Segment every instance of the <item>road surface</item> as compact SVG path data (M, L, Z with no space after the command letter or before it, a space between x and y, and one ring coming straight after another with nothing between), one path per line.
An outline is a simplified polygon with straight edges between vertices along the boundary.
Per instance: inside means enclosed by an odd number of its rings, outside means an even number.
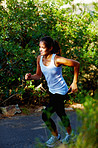
M10 118L5 118L0 120L0 148L37 148L35 147L39 148L42 146L38 146L38 144L40 142L43 143L49 138L50 134L49 130L47 128L42 120L41 116L41 112L37 112L39 113L34 113L31 115L26 115L22 116L20 115L14 116ZM68 111L66 112L70 119L72 128L73 128L76 133L78 132L78 129L81 125L81 121L78 120L77 115L75 111ZM61 125L61 122L59 118L55 113L52 118L54 119L57 125L58 130L62 137L63 138L66 131L65 130ZM38 139L40 141L38 142Z

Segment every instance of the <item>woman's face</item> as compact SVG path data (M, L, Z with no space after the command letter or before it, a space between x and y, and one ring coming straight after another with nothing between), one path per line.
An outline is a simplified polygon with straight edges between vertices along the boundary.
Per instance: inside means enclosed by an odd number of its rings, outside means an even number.
M50 54L52 49L48 49L43 41L40 41L39 45L39 49L40 53L42 56L49 55Z

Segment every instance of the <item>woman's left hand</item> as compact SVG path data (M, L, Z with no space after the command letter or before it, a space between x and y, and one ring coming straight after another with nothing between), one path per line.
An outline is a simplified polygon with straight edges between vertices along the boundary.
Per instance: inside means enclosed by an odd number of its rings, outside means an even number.
M75 83L73 82L70 86L68 90L69 91L71 92L69 93L76 93L78 90L77 83Z

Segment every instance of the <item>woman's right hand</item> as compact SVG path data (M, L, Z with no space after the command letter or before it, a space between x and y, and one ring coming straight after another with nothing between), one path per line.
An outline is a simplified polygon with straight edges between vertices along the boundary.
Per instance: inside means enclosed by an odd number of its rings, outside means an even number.
M27 73L25 76L25 80L31 80L32 79L31 76L32 76L31 73Z

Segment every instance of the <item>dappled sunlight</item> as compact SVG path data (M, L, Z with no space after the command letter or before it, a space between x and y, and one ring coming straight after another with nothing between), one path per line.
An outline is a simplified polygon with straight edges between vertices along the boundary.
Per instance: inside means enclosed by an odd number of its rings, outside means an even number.
M46 129L46 126L43 122L42 124L36 126L36 127L30 129L32 130L45 129Z

